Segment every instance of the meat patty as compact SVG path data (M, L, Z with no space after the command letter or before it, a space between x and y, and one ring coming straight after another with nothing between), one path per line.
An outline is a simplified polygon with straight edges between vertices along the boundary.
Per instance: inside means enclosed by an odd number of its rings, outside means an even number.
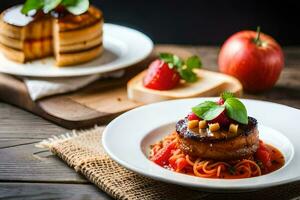
M239 125L238 134L233 134L226 131L228 130L220 130L216 132L210 132L208 128L199 130L198 129L188 129L187 125L188 121L186 118L177 122L176 127L176 131L179 137L180 147L184 152L192 156L199 157L204 159L223 160L237 160L248 157L254 154L258 148L259 142L259 133L257 127L257 122L255 118L249 117L248 125Z

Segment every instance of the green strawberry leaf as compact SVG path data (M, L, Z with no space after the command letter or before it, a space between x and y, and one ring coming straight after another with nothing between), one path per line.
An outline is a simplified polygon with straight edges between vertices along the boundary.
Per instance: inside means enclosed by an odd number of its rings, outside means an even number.
M170 68L178 68L182 67L183 63L182 59L175 55L170 53L160 53L159 56L160 59L169 64Z
M242 124L248 124L248 117L246 108L242 102L236 98L232 97L231 98L227 98L224 104L226 108L226 112L228 116L229 117L234 120Z
M66 9L71 13L75 15L79 15L82 14L88 10L89 6L89 0L77 0L75 4L66 6Z
M198 79L197 75L191 70L190 70L186 68L185 69L183 68L179 69L178 70L178 71L180 75L181 78L187 82L192 83L197 81Z
M210 101L206 101L192 108L193 113L194 113L199 117L205 120L210 120L214 119L222 113L225 109L226 108L222 105L218 105L216 102Z
M202 63L199 57L197 56L193 56L189 57L186 61L186 65L190 70L191 68L191 70L196 68L200 68L202 67Z
M196 82L198 79L197 74L192 69L201 68L201 61L198 56L193 56L189 57L186 61L184 61L179 57L173 54L169 53L160 53L159 56L160 59L167 63L171 69L175 68L180 75L182 79L189 83Z
M225 101L227 100L225 99L232 98L234 97L234 94L230 92L226 91L221 94L221 98Z
M173 63L173 54L167 53L159 53L159 58L164 61L168 63Z
M184 63L182 59L175 55L173 56L173 60L174 66L178 67L176 68L181 68L183 66L183 62Z
M37 10L41 9L44 5L44 0L27 0L23 6L21 11L23 15L24 14L28 14L31 10Z
M44 13L48 13L52 10L56 8L62 1L63 0L44 0L44 4L43 11Z

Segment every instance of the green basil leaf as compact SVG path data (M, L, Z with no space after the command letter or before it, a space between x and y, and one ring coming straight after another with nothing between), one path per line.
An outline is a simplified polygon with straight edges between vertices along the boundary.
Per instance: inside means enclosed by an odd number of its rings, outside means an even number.
M187 69L188 68L184 69L184 67L182 70L182 68L178 70L179 73L181 78L187 82L192 83L197 81L198 79L197 75L191 70Z
M186 66L190 69L201 68L202 64L200 58L197 56L193 56L189 57L186 61Z
M248 118L247 111L244 105L241 101L236 98L227 98L224 104L226 108L227 115L232 119L242 124L248 124Z
M65 6L71 6L76 4L77 0L62 0L61 4Z
M23 6L21 11L23 14L27 14L32 10L38 10L42 8L44 4L44 0L27 0Z
M210 120L214 119L222 113L225 109L225 107L221 105L219 105L215 102L211 101L206 101L192 108L193 113L194 113L199 117L205 120Z
M44 0L44 4L43 11L44 13L48 13L57 7L62 1L63 0Z
M227 100L225 99L232 98L234 97L234 94L230 92L226 91L221 94L221 98L225 101Z
M67 10L71 13L75 15L79 15L84 13L88 10L89 6L89 0L77 0L75 4L67 6L66 7Z

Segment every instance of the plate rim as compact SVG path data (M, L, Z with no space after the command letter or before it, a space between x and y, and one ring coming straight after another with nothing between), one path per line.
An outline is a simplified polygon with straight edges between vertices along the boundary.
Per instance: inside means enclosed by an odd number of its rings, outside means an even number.
M154 46L154 44L150 37L138 30L128 27L116 24L108 23L104 23L104 28L102 29L109 28L114 28L123 29L129 31L142 37L145 42L149 45L149 47L142 56L136 58L129 61L125 63L120 63L116 66L110 66L104 69L105 70L101 69L102 65L95 66L100 69L89 72L87 71L79 73L77 72L69 72L69 74L51 74L43 73L33 74L29 72L22 72L4 69L4 70L0 68L0 73L24 77L49 78L54 78L73 77L77 77L90 75L97 74L105 73L114 71L124 69L133 65L141 61L150 55L153 50ZM76 69L76 66L67 66L67 68ZM3 58L9 60L7 61L16 62L8 59L0 52L2 54ZM18 64L21 66L25 66L25 64L15 62ZM128 47L130 48L130 44Z
M271 187L293 182L300 179L300 175L296 175L292 178L282 180L273 182L258 183L254 185L248 185L230 186L224 185L226 186L220 186L204 185L200 187L192 183L186 182L182 182L178 183L177 181L160 176L156 174L150 174L137 167L133 166L120 159L115 155L110 150L106 142L107 141L107 137L110 127L114 125L120 118L130 114L131 113L149 106L154 105L164 104L167 102L179 101L192 100L198 100L217 99L217 97L200 97L196 98L178 99L174 100L164 101L141 106L137 108L131 110L119 116L109 123L104 129L101 142L105 151L109 156L109 157L122 166L129 170L142 175L156 180L165 182L184 186L201 190L201 189L205 189L213 191L228 191L232 190L245 191L261 189L268 187ZM299 112L300 110L286 105L273 102L259 100L253 99L246 99L240 98L249 102L264 103L273 104L278 106L282 106ZM231 180L226 180L218 179L218 181L229 181ZM294 152L295 150L294 154L296 154L296 150L293 146ZM290 163L296 158L294 156ZM188 176L188 175L181 174L181 175ZM290 140L286 135L285 137ZM166 169L161 168L165 171ZM155 129L156 127L152 127ZM288 167L289 165L285 166ZM146 137L146 135L143 136ZM136 144L139 145L141 144Z

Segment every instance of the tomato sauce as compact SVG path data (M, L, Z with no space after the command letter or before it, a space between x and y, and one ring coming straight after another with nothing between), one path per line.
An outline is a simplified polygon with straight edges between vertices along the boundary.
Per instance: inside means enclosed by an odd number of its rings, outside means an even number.
M266 148L270 154L271 164L268 168L264 167L262 167L262 174L267 174L271 172L275 171L282 167L285 163L285 160L283 154L276 148L271 145L267 144L264 144Z

